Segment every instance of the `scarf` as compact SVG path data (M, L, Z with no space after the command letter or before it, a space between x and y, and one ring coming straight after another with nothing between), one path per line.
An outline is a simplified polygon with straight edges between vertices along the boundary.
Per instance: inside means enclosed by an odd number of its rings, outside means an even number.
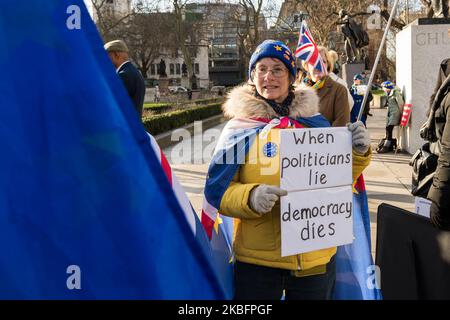
M305 77L303 81L303 83L307 85L309 87L311 87L316 90L320 90L324 85L327 79L327 77L323 77L323 78L316 82L313 82L309 77Z
M280 116L289 116L290 112L289 108L294 98L294 92L290 91L286 99L280 104L276 103L274 100L270 100L265 98L262 96L255 90L255 95L256 97L261 99L268 103L276 113Z

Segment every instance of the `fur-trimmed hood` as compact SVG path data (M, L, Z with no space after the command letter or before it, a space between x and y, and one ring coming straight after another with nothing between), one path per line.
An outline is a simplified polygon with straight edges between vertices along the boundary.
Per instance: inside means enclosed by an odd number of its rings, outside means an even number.
M255 96L255 89L251 85L245 84L233 89L227 96L227 98L222 108L225 116L231 118L274 118L278 116L269 104L263 100ZM290 118L311 117L319 112L319 99L316 93L313 89L305 88L297 88L294 93L295 95L290 107Z

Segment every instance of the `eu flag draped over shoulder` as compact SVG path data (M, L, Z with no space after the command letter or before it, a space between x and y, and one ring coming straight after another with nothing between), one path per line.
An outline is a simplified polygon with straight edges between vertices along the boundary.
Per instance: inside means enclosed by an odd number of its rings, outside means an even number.
M354 239L353 243L338 247L336 258L336 281L334 294L334 298L338 300L382 300L382 294L380 289L379 274L376 266L374 265L371 253L371 244L370 221L367 195L363 175L357 179L355 186L355 192L353 194L353 227Z
M0 37L0 66L3 76L0 81L0 147L0 299L200 299L223 298L224 294L205 252L196 240L150 145L149 140L103 48L102 42L81 0L17 0L0 2L0 26L3 31ZM67 10L73 5L81 10L80 29L69 29L67 20L78 11Z

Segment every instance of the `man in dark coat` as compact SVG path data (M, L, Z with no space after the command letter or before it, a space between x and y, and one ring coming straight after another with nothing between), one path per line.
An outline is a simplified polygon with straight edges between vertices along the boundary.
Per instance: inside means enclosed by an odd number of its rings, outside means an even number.
M129 61L128 48L123 40L115 40L105 44L104 48L108 53L111 60L116 69L117 74L119 75L123 82L128 94L132 101L140 119L142 116L143 106L145 94L145 82L143 77L137 68Z
M434 154L438 155L438 161L437 168L434 175L433 182L428 194L428 199L432 201L430 212L430 217L433 224L440 229L450 231L450 94L448 93L450 90L450 59L442 61L439 73L436 90L432 97L433 99L430 108L431 115L434 121L428 140L436 141L430 145L430 149Z

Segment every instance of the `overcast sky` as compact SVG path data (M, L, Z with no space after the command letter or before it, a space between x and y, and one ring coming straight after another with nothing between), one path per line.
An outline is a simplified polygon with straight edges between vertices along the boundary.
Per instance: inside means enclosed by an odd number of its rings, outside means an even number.
M172 1L170 0L161 0L157 1L153 0L146 0L152 3L157 3L158 9L161 11L171 11L172 9ZM282 3L283 3L283 0L264 0L264 2L266 6L266 9L269 5L274 8L276 13L271 13L276 16L278 13ZM193 0L192 2L202 3L207 2L213 2L215 1L207 0ZM276 20L272 17L273 18L268 19L268 26L272 25L275 21ZM84 0L84 1L87 5L88 8L90 8L90 4L89 6L91 0ZM231 2L236 2L238 1L228 0L227 0L222 1L226 3ZM182 3L183 0L181 0Z
M170 0L163 0L159 1L159 9L162 11L168 11L172 10L172 1ZM275 6L277 14L283 2L283 0L264 0L266 7L270 5L271 6ZM200 3L209 2L213 2L215 1L207 0L196 0L191 2L195 2ZM236 2L238 1L229 0L225 0L221 1L226 3L231 2ZM268 21L269 25L275 22L276 21Z

